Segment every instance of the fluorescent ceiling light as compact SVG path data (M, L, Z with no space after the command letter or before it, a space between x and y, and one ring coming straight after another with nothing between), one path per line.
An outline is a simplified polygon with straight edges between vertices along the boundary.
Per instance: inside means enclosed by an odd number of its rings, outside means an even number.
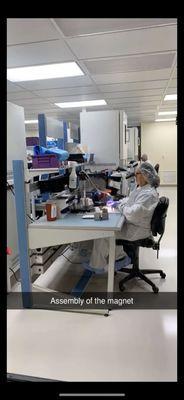
M165 102L167 100L177 100L177 94L172 94L170 95L166 95L164 98Z
M25 120L25 122L24 120L25 124L34 124L38 123L38 120Z
M84 107L97 106L101 105L105 105L107 104L105 100L91 100L87 101L82 101L72 102L56 103L54 104L61 108L65 108Z
M177 113L177 111L165 111L161 112L158 112L158 115L176 115Z
M166 118L164 119L156 119L155 122L159 122L170 121L176 121L176 118Z
M67 63L61 63L44 65L34 66L15 68L11 68L7 70L7 79L12 82L30 81L37 80L50 79L57 78L70 77L74 76L85 75L84 74L77 64L74 62L69 62Z

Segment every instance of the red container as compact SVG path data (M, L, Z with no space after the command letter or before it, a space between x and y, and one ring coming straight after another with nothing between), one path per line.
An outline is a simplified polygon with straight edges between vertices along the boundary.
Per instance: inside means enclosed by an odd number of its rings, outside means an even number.
M47 200L46 205L46 210L47 220L49 221L53 221L57 219L57 207L55 202L51 200Z
M58 168L59 166L59 162L56 155L52 154L42 154L44 155L40 155L32 156L32 168L36 169L43 168Z

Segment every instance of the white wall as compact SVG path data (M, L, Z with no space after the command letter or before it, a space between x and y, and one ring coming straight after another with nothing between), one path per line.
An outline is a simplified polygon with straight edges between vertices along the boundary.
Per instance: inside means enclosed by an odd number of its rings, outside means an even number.
M39 137L39 134L38 129L30 130L32 129L28 130L26 126L26 137Z
M64 133L63 130L63 121L58 120L54 118L45 116L46 126L46 136L52 137L57 139L58 138L63 138Z
M70 134L71 139L75 139L78 140L79 138L78 129L78 125L75 124L70 122L69 124Z
M7 102L7 172L13 171L12 160L20 159L24 161L25 168L27 168L27 164L26 141L25 126L24 119L25 121L24 114L24 108L9 102Z
M88 145L88 153L95 153L95 162L98 163L104 163L104 164L113 162L118 165L119 163L119 112L114 110L108 111L82 111L80 114L80 120L81 142L82 145Z
M88 146L88 153L94 153L95 157L94 158L96 164L113 164L117 166L126 163L127 157L127 145L125 141L125 128L127 125L127 116L125 112L121 110L104 110L100 111L82 111L80 114L80 122L81 144Z
M142 153L147 153L150 160L153 164L160 163L160 169L159 173L161 181L161 184L177 184L177 127L174 120L174 122L165 122L141 123L141 149Z

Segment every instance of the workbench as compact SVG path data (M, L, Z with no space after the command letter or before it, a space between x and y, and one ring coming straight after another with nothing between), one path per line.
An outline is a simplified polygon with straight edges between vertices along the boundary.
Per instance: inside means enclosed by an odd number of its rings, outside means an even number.
M83 219L82 214L64 214L61 218L54 221L47 221L46 216L40 218L39 220L29 224L28 231L29 248L34 249L40 247L45 247L62 244L104 238L109 238L109 256L107 292L113 292L114 280L115 250L115 233L121 230L124 221L124 217L119 213L113 213L113 212L109 214L109 220L104 220L96 221L92 219Z
M41 217L40 219L33 222L28 222L26 205L29 192L26 188L24 166L21 160L13 160L15 196L16 204L17 224L20 265L20 270L22 293L23 306L26 308L32 308L32 286L30 268L30 259L29 254L31 249L46 247L63 244L103 238L109 238L109 253L108 272L107 293L113 293L114 281L115 251L115 235L117 231L121 231L124 222L124 218L116 209L109 214L109 220L104 220L96 221L92 219L83 219L81 214L75 214L67 213L60 218L54 221L47 221L46 216Z

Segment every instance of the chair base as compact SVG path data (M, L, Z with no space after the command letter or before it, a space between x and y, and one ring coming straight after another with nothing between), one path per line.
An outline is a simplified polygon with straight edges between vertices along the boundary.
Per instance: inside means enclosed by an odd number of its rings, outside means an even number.
M166 275L162 270L150 269L141 269L131 268L133 269L126 268L122 268L122 270L121 271L129 274L129 275L122 279L119 283L119 287L120 291L124 291L125 290L124 283L136 277L137 277L143 280L151 286L154 293L158 293L159 291L158 287L149 279L144 275L146 274L159 273L161 277L161 278L165 279Z

